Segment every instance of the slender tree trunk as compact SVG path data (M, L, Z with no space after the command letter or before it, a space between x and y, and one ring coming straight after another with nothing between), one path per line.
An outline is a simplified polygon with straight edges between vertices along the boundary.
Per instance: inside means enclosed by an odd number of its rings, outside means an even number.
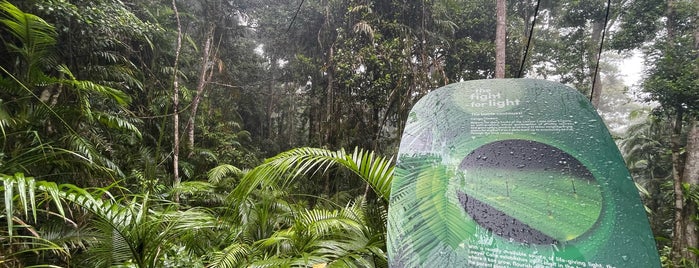
M696 132L696 124L692 124L688 138L688 143L685 149L686 154L681 154L682 145L681 139L684 120L684 107L675 107L676 115L671 140L672 152L674 208L673 234L672 243L672 261L676 267L681 267L683 260L696 260L696 257L691 252L688 247L696 247L696 241L696 227L691 227L692 231L688 233L688 223L693 220L696 215L696 208L687 201L689 196L685 196L685 180L689 175L685 175L687 165L692 169L694 164L697 152L691 152L690 149L697 151L695 141L690 141L690 137L697 135ZM677 19L676 4L674 0L668 0L666 14L667 17L666 22L667 40L672 43L666 45L674 46L676 23ZM689 170L689 174L695 171ZM690 210L693 206L694 210Z
M327 67L326 71L327 75L327 81L326 92L324 121L319 128L323 136L321 140L323 146L328 146L332 147L336 146L335 141L336 140L335 133L335 129L338 123L339 116L335 112L336 103L335 96L334 85L335 81L334 77L335 71L334 59L335 45L337 40L334 41L329 43L327 55ZM331 12L328 5L325 7L327 27L330 28L330 16ZM329 189L329 182L326 178L326 189Z
M699 8L697 8L697 14L696 12L695 17L694 22L695 20L694 29L694 44L695 52L698 54L695 56L699 57L699 23L696 21L699 21ZM694 7L699 7L699 0L695 0L694 3L695 3ZM699 66L696 67L699 69Z
M213 74L214 67L212 66L211 55L211 48L213 41L213 36L214 26L211 24L206 36L206 39L202 53L202 61L199 75L199 79L196 90L196 94L191 105L191 113L187 124L188 142L188 148L189 150L188 157L191 157L193 153L195 139L194 135L196 114L205 89Z
M333 61L334 53L334 45L331 45L329 51L328 55L329 61L329 66L327 70L327 77L326 108L325 110L326 114L326 118L325 122L321 124L325 133L325 137L322 141L323 145L330 146L335 146L334 141L334 135L333 131L336 125L340 123L335 121L337 117L333 118L335 116L334 111L334 59ZM324 176L324 193L330 196L330 177L327 173Z
M660 199L662 195L663 190L661 188L665 180L656 179L656 176L654 171L655 167L654 165L649 165L648 169L650 181L649 185L647 187L648 193L649 191L647 206L649 210L655 212L660 211L663 205ZM663 222L666 220L662 217L660 217L660 213L653 213L649 215L651 224L652 233L658 233L662 230ZM649 159L651 163L656 163L651 157Z
M690 128L687 134L687 141L685 149L686 155L682 177L682 184L688 186L690 191L696 191L699 186L699 120L693 118L691 122ZM688 197L683 197L686 201L682 210L683 216L681 225L684 227L684 246L680 249L682 252L682 257L686 259L689 263L696 264L699 257L687 248L699 248L699 238L698 227L696 219L698 206L696 202L699 200L694 200ZM695 53L699 53L699 25L695 23L694 34L694 45ZM694 0L695 6L699 6L699 0ZM699 11L698 9L695 19L699 19ZM699 55L694 56L699 58Z
M324 113L326 113L324 100L319 97L322 96L322 92L327 92L327 89L332 86L333 80L332 76L333 74L332 70L333 66L332 52L333 46L329 45L327 49L331 51L327 57L323 67L327 69L327 81L326 91L321 90L315 95L312 88L309 97L309 128L308 135L309 143L319 146L325 146L324 140L323 127L325 118ZM325 6L324 15L324 21L317 33L316 40L320 49L325 51L324 43L326 35L329 31L332 31L330 23L331 20L330 15L329 4L323 0L319 2L321 6ZM332 41L328 41L328 43L333 43Z
M275 114L276 92L274 88L275 74L277 72L275 62L276 64L277 60L274 56L271 59L272 64L270 66L270 76L269 81L267 84L269 94L266 100L266 116L267 120L264 129L265 129L263 137L273 141L275 136L274 129L275 123L278 123L278 115ZM274 53L271 54L274 55Z
M495 55L495 78L505 78L505 69L506 47L506 0L496 0L496 35L495 44L496 48Z
M331 37L327 42L327 46L325 66L326 80L325 95L325 99L321 100L318 109L319 115L315 118L319 121L317 129L318 133L318 141L320 146L327 146L331 147L335 146L334 141L334 128L339 124L337 115L334 114L335 107L334 76L335 72L334 59L334 50L336 41L336 37ZM326 1L321 1L321 4L325 4L325 9L324 24L319 31L317 36L320 47L324 49L323 46L324 34L332 35L333 30L331 26L332 21L330 8ZM327 173L323 175L323 193L329 196L331 187L330 175Z
M691 191L695 191L699 185L699 121L693 121L687 134L686 155L682 179L682 183L687 186ZM684 231L686 247L683 252L682 257L686 259L689 263L697 263L697 256L690 250L685 249L687 248L697 248L699 245L699 239L697 229L697 222L695 219L697 212L697 206L696 201L687 196L683 209L684 216L682 224Z
M673 191L674 197L674 217L673 228L672 251L673 260L677 266L680 260L686 255L687 248L686 237L686 230L684 225L686 220L686 215L684 198L683 183L684 160L681 154L682 145L681 138L683 119L683 115L681 111L678 111L675 118L671 139L672 163Z
M179 95L178 72L178 66L182 42L182 31L180 19L175 0L172 0L172 4L177 23L177 41L175 54L173 86L174 91L173 98L173 174L173 187L176 188L180 185L179 168L179 144L180 140L179 135ZM179 203L179 194L175 193L174 198L175 203Z
M598 66L599 58L599 49L601 37L601 34L604 29L604 22L593 22L592 27L592 31L589 48L589 57L588 64L590 71L590 77L593 81L591 99L591 103L595 108L598 107L603 89L602 87L601 78Z
M426 2L423 0L421 4L421 10L422 8L421 17L421 39L419 47L420 61L420 66L422 71L420 76L425 78L420 79L422 83L421 88L431 88L430 84L429 73L431 73L430 66L434 63L430 63L428 53L431 53L428 48L428 45L426 35L427 31L426 26L426 18L427 16L425 8Z

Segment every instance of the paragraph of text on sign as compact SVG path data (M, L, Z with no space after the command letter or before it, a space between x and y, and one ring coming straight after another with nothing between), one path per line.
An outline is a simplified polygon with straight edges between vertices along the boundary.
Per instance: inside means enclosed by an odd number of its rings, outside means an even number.
M476 245L468 245L470 252L468 259L469 266L474 267L483 267L504 268L508 267L531 268L617 268L608 264L603 264L592 262L577 260L571 260L553 256L544 256L535 254L516 251L505 250L496 248L486 248Z
M479 117L473 119L470 123L471 135L478 135L501 134L510 134L518 132L550 132L573 131L574 124L573 121L560 119L561 120L502 120L497 117Z

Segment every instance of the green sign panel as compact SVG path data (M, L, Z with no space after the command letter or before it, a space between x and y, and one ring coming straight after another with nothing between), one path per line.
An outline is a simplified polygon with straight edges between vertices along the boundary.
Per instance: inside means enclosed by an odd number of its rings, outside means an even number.
M659 259L641 200L622 158L606 127L585 97L573 89L550 81L527 79L472 80L449 85L436 90L419 101L412 110L402 137L390 200L388 225L388 250L390 267L542 267L581 268L660 267Z

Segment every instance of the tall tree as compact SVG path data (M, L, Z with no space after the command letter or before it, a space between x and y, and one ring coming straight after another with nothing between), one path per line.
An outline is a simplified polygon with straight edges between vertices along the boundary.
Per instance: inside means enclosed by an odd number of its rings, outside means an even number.
M505 76L506 34L506 0L496 0L496 16L497 18L495 38L495 78L504 78Z
M192 101L190 115L186 126L187 138L190 158L194 152L195 134L194 136L195 128L195 124L197 112L206 88L212 77L216 68L214 60L212 60L212 55L217 53L211 50L216 50L216 48L212 48L214 40L214 27L212 23L206 31L201 57L202 59L201 66L199 71L198 80L196 88L196 95Z
M172 6L177 24L177 37L175 55L175 59L173 65L174 69L173 86L173 136L173 187L178 188L181 180L179 173L179 153L180 149L179 122L179 97L180 93L179 80L179 73L178 68L183 36L179 12L178 12L176 0L172 0ZM179 196L177 193L174 198L175 202L179 202Z
M698 110L697 100L699 96L696 85L699 80L699 72L697 72L697 51L694 38L696 34L697 3L692 1L635 1L623 18L617 40L613 44L620 49L642 46L645 41L653 44L646 47L647 62L653 67L647 69L647 77L643 83L643 90L649 94L649 99L661 103L660 111L665 114L672 125L672 132L670 140L674 202L673 206L672 261L676 266L684 262L696 263L697 257L690 248L697 248L696 218L697 212L696 204L690 197L697 185L695 174L697 166L697 151L694 146L697 133L694 128Z
M673 115L673 132L671 138L671 143L673 170L673 186L675 199L674 208L675 209L672 246L674 263L679 264L683 259L696 264L697 256L689 249L698 247L695 216L697 212L696 204L688 197L690 190L698 187L696 179L691 177L696 172L698 159L695 154L699 153L694 147L697 133L695 127L697 106L696 101L698 97L695 85L699 79L696 65L697 53L693 45L694 27L690 22L696 14L691 2L667 1L666 14L665 38L658 42L657 54L654 58L655 66L650 70L650 74L643 87L652 94L652 98L659 101L665 111ZM683 135L685 123L689 121L690 129L684 141ZM681 152L686 151L686 156Z
M697 263L699 256L690 249L699 247L699 232L696 217L698 210L697 199L693 197L699 189L699 121L695 118L689 122L686 145L686 156L679 184L682 189L675 189L676 200L675 203L675 225L672 232L677 235L679 239L673 240L673 247L676 259L686 259L688 263ZM681 196L682 200L677 200L677 196ZM675 182L675 185L679 183Z

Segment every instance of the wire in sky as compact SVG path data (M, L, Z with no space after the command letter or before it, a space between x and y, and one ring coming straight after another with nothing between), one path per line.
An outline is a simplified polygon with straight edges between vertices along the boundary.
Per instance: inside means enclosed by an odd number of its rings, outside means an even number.
M610 10L611 0L608 0L607 3L605 18L604 25L602 31L601 39L598 53L596 63L595 71L593 77L593 78L589 100L592 101L595 89L595 83L596 83L599 70L599 64L601 56L603 49L603 47L606 31L607 26L609 18Z
M529 51L529 47L532 39L534 28L536 24L537 19L540 5L540 0L537 0L537 5L536 3L535 11L532 24L528 38L527 44L525 50L525 51L521 64L517 77L517 78L521 78L528 53Z
M292 25L293 25L296 18L299 13L302 6L305 0L301 0L301 1L294 16L287 29L287 32L291 29Z

